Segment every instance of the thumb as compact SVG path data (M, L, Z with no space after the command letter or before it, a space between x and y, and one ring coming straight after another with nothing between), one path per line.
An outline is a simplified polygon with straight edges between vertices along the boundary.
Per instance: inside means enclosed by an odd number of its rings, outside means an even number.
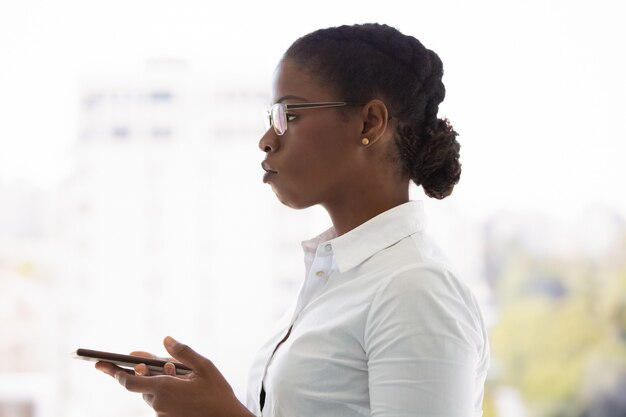
M208 367L206 366L212 364L208 359L199 354L187 345L179 342L170 336L164 338L164 345L167 351L171 354L173 358L179 361L183 364L193 369L196 374L200 373Z

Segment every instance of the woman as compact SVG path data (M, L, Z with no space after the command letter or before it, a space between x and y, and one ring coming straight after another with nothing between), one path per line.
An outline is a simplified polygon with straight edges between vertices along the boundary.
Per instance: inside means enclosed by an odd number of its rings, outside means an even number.
M424 218L420 203L409 201L409 181L422 186L427 195L440 199L449 195L460 176L459 145L449 121L437 118L438 107L445 95L440 58L414 38L385 25L365 24L318 30L297 40L286 52L276 70L273 91L274 104L268 114L268 129L258 144L266 156L263 162L264 178L282 203L297 209L321 204L331 217L333 228L304 243L306 278L298 298L259 353L250 372L247 408L236 399L231 388L211 362L168 336L164 344L173 357L196 371L189 377L173 377L174 363L166 368L169 375L150 377L144 365L137 366L135 375L129 375L108 364L98 363L98 368L114 376L129 390L143 393L146 400L161 416L368 416L480 416L489 349L483 321L474 296L452 273L450 266L424 232Z

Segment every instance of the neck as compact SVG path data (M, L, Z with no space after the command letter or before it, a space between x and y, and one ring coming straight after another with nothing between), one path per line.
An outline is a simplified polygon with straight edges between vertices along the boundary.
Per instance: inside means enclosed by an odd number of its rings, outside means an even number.
M405 203L409 201L408 185L407 187L394 190L384 190L388 192L367 193L360 196L352 195L335 202L330 202L322 205L327 211L336 230L339 236L348 232L378 215L392 208Z

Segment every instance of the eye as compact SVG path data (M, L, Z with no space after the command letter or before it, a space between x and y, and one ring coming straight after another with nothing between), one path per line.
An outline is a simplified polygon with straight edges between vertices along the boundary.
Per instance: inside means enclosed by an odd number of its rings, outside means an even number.
M286 116L287 123L288 122L295 120L297 117L297 115L292 113L287 113Z

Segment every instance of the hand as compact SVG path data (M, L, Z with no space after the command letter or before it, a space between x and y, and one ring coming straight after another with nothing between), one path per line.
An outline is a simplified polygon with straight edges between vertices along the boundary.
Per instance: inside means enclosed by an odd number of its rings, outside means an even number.
M129 391L142 393L146 401L157 413L158 417L211 417L216 416L249 417L254 416L235 396L229 384L211 361L195 352L189 347L176 341L169 336L164 339L164 345L174 359L193 369L192 373L184 375L175 375L168 364L165 369L166 375L149 376L146 367L144 375L131 375L120 368L110 363L98 362L95 367L113 377ZM154 357L154 355L144 352L134 352L139 356ZM135 370L143 371L142 365L138 365Z
M165 375L176 376L176 366L179 362L172 358L173 357L163 358L148 352L142 351L134 351L129 354L135 356L151 359L155 359L165 361L167 361L163 368L163 372ZM147 376L151 375L150 369L147 365L143 364L139 364L134 367L135 374L140 375Z

